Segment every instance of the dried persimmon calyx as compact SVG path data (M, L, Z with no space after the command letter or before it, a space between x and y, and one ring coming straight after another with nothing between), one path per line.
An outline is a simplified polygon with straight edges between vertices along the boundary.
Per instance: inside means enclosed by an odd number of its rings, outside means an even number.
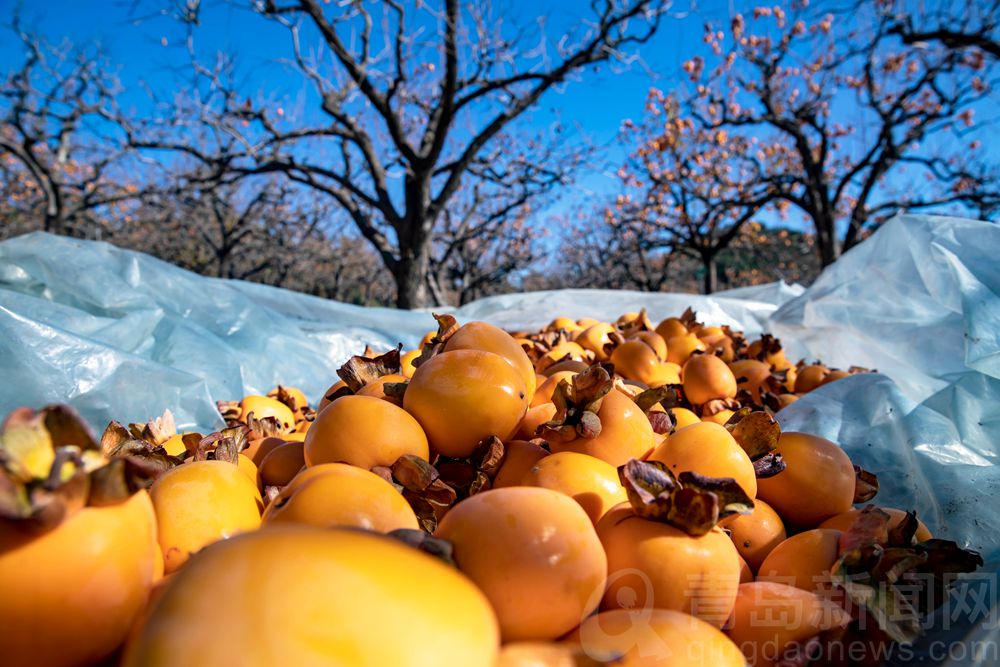
M540 425L535 434L551 441L564 442L579 438L595 438L600 434L602 427L598 414L604 397L614 388L613 367L608 364L594 364L587 370L559 383L553 395L553 402L556 408L556 414L553 419Z
M753 511L754 503L733 478L712 478L687 470L676 477L665 463L657 461L643 461L632 459L618 469L619 477L635 513L644 518L669 524L693 536L705 535L723 518L736 514L748 514Z

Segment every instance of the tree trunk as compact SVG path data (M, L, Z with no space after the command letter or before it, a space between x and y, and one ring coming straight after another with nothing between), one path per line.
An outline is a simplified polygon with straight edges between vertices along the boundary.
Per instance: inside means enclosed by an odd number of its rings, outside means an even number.
M711 294L718 290L718 282L716 257L714 253L711 254L703 254L701 258L704 267L703 294Z
M418 250L415 252L407 253L397 262L392 271L397 290L396 301L396 306L401 309L411 309L432 306L429 290L427 288L427 277L430 266L428 253L424 250Z
M833 214L823 213L817 213L813 217L816 234L815 239L822 268L824 268L832 264L839 257L838 247L838 243L835 220Z

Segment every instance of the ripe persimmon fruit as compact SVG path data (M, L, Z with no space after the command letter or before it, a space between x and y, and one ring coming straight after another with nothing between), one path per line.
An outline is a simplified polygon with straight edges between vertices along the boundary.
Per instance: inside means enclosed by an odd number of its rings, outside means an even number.
M831 517L851 509L854 497L856 477L851 460L845 452L834 443L815 435L795 432L782 432L776 450L783 458L786 464L785 470L775 476L758 480L758 495L774 508L785 521L801 528L812 528Z
M170 665L240 665L244 667L270 666L278 662L291 665L335 664L368 667L407 665L418 667L494 667L499 645L496 617L484 595L461 573L430 556L387 537L356 530L277 526L216 544L195 556L168 586L146 622L126 647L124 667L158 667Z
M149 490L156 516L158 541L163 552L165 573L169 574L179 569L193 553L216 541L226 539L238 533L256 529L260 524L261 496L256 486L236 465L224 461L205 460L189 462L171 469L161 475Z
M435 535L454 544L453 556L461 571L472 579L486 595L496 612L504 641L555 639L576 627L598 604L607 572L607 559L590 519L578 503L568 496L546 488L508 487L482 492L459 502L441 520Z
M437 453L452 457L464 457L470 455L480 441L491 436L506 440L515 432L528 407L529 399L522 375L502 356L482 350L455 350L438 354L418 367L405 392L403 406L419 423L426 434L431 447Z
M401 407L375 397L355 395L340 397L317 416L311 429L306 435L304 453L306 465L312 466L323 463L343 462L366 469L376 466L390 466L401 456L408 454L428 460L429 448L427 437L417 420Z

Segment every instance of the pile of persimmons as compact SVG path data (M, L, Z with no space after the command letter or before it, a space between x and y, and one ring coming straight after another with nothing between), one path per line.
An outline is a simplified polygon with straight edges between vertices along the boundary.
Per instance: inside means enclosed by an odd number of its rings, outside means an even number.
M481 321L462 324L445 315L415 350L356 355L337 372L339 379L312 408L302 392L290 386L218 405L227 426L214 434L178 433L169 412L144 424L111 423L99 438L65 405L16 409L3 423L0 445L0 657L4 665L371 665L482 666L874 664L885 644L911 641L953 577L981 565L979 555L933 537L913 512L870 504L879 484L835 443L807 433L782 432L772 414L819 386L862 370L791 363L775 338L748 341L728 327L702 326L690 312L654 325L643 311L609 322L557 318L541 332L507 332Z

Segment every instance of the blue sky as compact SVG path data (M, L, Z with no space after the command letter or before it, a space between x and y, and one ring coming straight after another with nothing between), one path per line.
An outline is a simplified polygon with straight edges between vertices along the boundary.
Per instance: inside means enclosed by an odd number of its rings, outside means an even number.
M616 74L607 67L546 96L528 121L544 127L549 121L551 110L557 110L563 123L578 130L600 147L601 164L592 165L578 176L579 197L611 192L619 186L614 172L626 153L615 141L623 118L640 116L649 86L670 87L678 82L681 62L702 47L701 28L705 17L719 17L718 12L691 9L686 3L677 3L652 42L641 47L642 62ZM186 62L175 41L176 30L170 22L154 18L156 2L44 0L22 4L26 27L35 28L52 39L66 37L78 43L99 42L113 61L120 65L122 79L129 84L123 99L127 105L146 106L146 95L137 84L141 79L159 91L169 91ZM206 49L222 49L236 53L250 89L268 89L292 96L299 92L281 83L289 80L277 60L288 55L286 32L253 14L244 3L207 0L197 42ZM580 20L571 8L589 4L572 0L549 2L526 0L507 0L512 12L529 16L541 6L547 9L552 27ZM17 40L1 39L0 62L6 70L22 57ZM4 16L20 3L11 0L0 0ZM570 205L565 200L557 209Z
M707 19L726 24L731 11L750 9L754 4L739 1L695 3L691 0L677 0L653 40L641 47L641 62L622 73L614 73L605 64L597 74L588 72L582 81L568 83L561 91L549 93L525 123L536 128L547 127L555 110L565 125L578 128L581 134L600 147L598 159L586 165L577 182L547 213L560 213L591 205L621 188L614 172L626 156L626 150L616 140L622 120L641 116L646 93L652 85L667 90L686 84L680 65L693 54L705 52L702 27ZM68 38L78 43L99 42L113 61L119 64L126 87L123 103L141 108L149 104L140 81L167 96L177 86L177 76L187 73L185 56L176 43L176 25L155 17L155 10L168 0L102 0L87 2L64 0L38 0L23 3L12 0L0 0L2 15L9 15L18 4L22 7L26 26L38 30L52 39ZM247 93L265 90L280 98L302 96L298 80L290 76L278 60L289 55L287 31L255 15L244 1L204 0L198 43L206 54L220 49L236 54ZM497 0L511 16L533 17L541 11L548 15L550 34L581 19L577 9L590 5L582 0ZM22 53L16 39L0 39L0 63L5 71L19 61ZM993 152L998 146L994 130L983 133L985 149ZM788 221L796 225L798 215Z

